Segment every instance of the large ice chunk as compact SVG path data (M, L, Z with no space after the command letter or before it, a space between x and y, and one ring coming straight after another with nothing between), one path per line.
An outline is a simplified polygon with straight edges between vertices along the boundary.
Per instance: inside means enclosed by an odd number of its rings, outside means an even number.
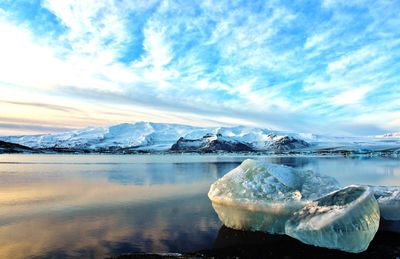
M235 229L248 230L257 230L272 233L284 234L284 226L286 221L298 210L311 200L317 198L338 188L338 182L333 178L317 174L311 171L303 171L284 166L265 163L258 161L247 159L241 165L234 169L218 180L212 185L208 194L214 208L222 222L227 226Z
M367 187L357 186L349 186L320 198L313 202L308 204L302 209L294 214L292 218L286 222L285 230L287 235L291 236L305 243L317 246L331 248L356 253L366 250L378 229L379 225L380 216L378 204L373 194L372 190Z
M383 218L387 220L398 221L400 220L400 186L369 186L373 191L378 203L380 209L380 213Z

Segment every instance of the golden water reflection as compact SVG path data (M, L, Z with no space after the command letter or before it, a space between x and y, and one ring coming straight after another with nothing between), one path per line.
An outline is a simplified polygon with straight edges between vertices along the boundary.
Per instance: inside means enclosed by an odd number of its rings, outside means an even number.
M0 155L0 258L23 258L33 256L98 258L132 252L184 252L211 248L221 225L207 197L207 192L211 183L236 166L245 158L240 156L141 156L29 155ZM400 185L400 160L389 158L290 157L256 157L269 162L292 166L334 176L343 185L354 183Z
M59 163L42 162L26 163L8 163L3 161L0 165L0 258L23 258L31 256L60 257L91 257L98 258L130 252L153 252L186 251L209 247L221 224L213 212L206 194L211 183L225 172L236 166L236 163L207 163L203 164L161 163L156 164L142 163Z
M203 182L185 185L140 186L123 186L104 182L96 183L88 183L71 181L59 186L51 184L33 184L21 189L9 187L1 190L0 213L0 258L22 258L28 255L43 255L48 256L52 254L102 257L119 253L119 246L127 246L130 252L146 251L169 252L169 243L180 242L180 236L174 237L176 233L175 229L180 229L180 234L186 235L195 242L208 243L200 238L202 234L208 236L210 230L217 230L220 224L215 217L210 217L209 208L209 202L203 194L210 184ZM185 227L188 231L181 233Z

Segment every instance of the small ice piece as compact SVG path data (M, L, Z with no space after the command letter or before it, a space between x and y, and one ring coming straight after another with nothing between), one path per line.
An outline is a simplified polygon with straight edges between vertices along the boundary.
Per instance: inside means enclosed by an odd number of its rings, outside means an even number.
M400 220L400 186L369 186L373 191L378 203L380 210L381 217L387 220L398 221Z
M287 235L297 239L304 243L321 247L336 249L356 253L361 252L367 249L370 242L373 238L379 227L380 214L378 204L371 189L361 186L348 186L318 199L308 204L302 209L295 213L293 217L286 222L285 230Z
M294 212L302 208L311 198L318 197L337 189L338 185L337 181L330 177L321 176L310 171L303 171L284 166L270 164L248 159L239 166L231 171L211 185L208 195L216 212L223 223L227 226L236 229L244 230L261 231L272 233L284 234L284 230L285 222L292 216Z

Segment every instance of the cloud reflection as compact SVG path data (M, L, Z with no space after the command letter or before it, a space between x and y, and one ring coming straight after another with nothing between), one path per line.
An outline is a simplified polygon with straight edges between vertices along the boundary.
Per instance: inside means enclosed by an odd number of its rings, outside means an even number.
M94 257L98 258L130 252L153 252L188 251L210 247L221 224L212 209L206 194L211 182L236 166L237 162L223 163L214 162L208 163L181 163L178 158L175 162L165 163L161 157L158 163L143 163L130 157L96 156L85 156L75 158L75 163L71 163L68 156L30 156L8 156L0 165L0 258L23 258L28 256L61 257L73 256L80 257Z
M212 214L208 199L202 195L188 198L180 198L139 205L127 204L125 206L86 208L82 210L74 210L57 214L51 214L36 216L20 221L0 226L0 258L23 258L27 256L42 256L59 255L102 258L106 256L116 255L128 252L154 252L187 251L210 247L213 239L220 225L218 219Z
M211 183L236 166L245 157L233 156L111 156L89 155L76 156L60 155L1 155L0 160L0 258L21 258L29 256L62 257L72 256L79 257L102 257L131 252L178 252L193 251L210 248L221 225L211 206L206 194ZM259 160L291 166L333 176L343 185L356 183L400 185L400 163L399 159L370 157L347 158L341 157L255 157Z

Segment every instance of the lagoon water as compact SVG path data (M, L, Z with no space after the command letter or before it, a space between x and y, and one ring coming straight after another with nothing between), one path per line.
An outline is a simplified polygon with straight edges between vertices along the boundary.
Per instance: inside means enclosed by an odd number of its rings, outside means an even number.
M73 257L100 258L128 253L147 252L189 252L212 248L222 226L207 197L210 184L249 157L234 155L0 155L0 258L47 257ZM400 185L400 159L387 157L297 157L256 156L255 159L306 169L333 176L343 185L353 184Z

